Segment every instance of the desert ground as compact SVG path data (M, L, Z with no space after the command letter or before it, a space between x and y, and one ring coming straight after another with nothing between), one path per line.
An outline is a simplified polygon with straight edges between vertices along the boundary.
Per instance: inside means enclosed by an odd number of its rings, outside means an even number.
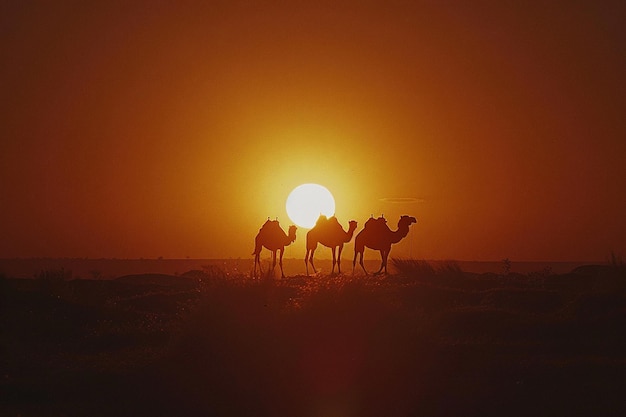
M425 261L393 259L393 274L372 276L350 274L251 278L248 273L229 273L212 264L176 275L140 273L104 279L75 279L62 269L45 269L32 279L18 279L6 274L0 278L2 358L0 415L17 416L400 416L626 416L626 268L622 262L583 266L561 274L546 270L524 273L507 271L483 273L466 272L455 261L433 264Z

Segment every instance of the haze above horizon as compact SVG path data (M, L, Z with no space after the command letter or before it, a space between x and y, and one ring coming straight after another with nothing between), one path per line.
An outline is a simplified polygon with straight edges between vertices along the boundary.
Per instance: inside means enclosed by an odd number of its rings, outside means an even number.
M318 2L311 4L232 2L197 4L88 2L77 4L34 1L0 4L0 79L3 85L0 132L0 258L195 258L204 259L251 258L256 233L267 218L278 218L286 231L290 223L284 205L289 192L300 183L317 183L329 188L336 200L335 214L344 228L354 218L360 231L368 217L384 214L393 230L401 214L417 217L407 237L392 248L391 256L430 259L571 261L607 259L611 253L626 256L626 118L626 21L625 5L619 1L536 4L492 2L393 2L382 6L369 2ZM285 258L304 258L306 229L299 228L296 242L285 249ZM353 255L353 241L344 248L344 262ZM320 246L315 257L328 258L329 250ZM378 259L374 251L365 251L369 259Z

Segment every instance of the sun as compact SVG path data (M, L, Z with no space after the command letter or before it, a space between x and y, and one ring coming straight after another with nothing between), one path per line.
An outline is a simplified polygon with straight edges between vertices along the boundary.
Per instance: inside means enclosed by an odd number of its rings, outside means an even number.
M329 190L322 185L311 183L306 183L298 186L291 191L286 201L286 210L289 217L297 226L304 228L312 228L321 214L331 217L335 212L335 201L333 196Z

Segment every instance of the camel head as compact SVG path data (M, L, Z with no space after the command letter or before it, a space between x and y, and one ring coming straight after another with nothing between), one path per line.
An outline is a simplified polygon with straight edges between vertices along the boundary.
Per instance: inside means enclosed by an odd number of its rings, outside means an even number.
M355 229L356 231L357 225L357 221L353 220L350 220L348 224L349 225L348 229L349 233L351 230L353 233Z
M406 215L402 215L398 222L398 228L402 227L406 227L407 228L412 224L417 222L416 218L411 216Z
M293 242L296 240L296 233L297 227L294 225L290 225L288 229L288 236L290 240L288 241Z

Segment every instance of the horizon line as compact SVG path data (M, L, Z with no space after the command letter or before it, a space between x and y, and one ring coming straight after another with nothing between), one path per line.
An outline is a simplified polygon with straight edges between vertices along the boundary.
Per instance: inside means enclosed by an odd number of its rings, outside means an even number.
M0 258L0 261L23 260L25 261L30 260L109 260L132 261L136 260L141 261L225 261L244 260L253 259L253 257L239 257L217 258L200 258L190 257L180 258L176 257L172 258L162 257L139 257L135 258L125 257L72 257L68 256L62 257L36 256L28 257L6 257ZM445 262L483 262L500 263L506 260L512 263L587 263L610 262L609 258L602 260L532 260L524 259L518 260L507 258L488 260L476 260L445 258L427 258L405 257L392 257L390 258L401 259L408 259L424 261ZM283 260L293 260L302 261L302 259L293 257L284 257ZM332 258L327 258L321 257L320 260L332 260Z

